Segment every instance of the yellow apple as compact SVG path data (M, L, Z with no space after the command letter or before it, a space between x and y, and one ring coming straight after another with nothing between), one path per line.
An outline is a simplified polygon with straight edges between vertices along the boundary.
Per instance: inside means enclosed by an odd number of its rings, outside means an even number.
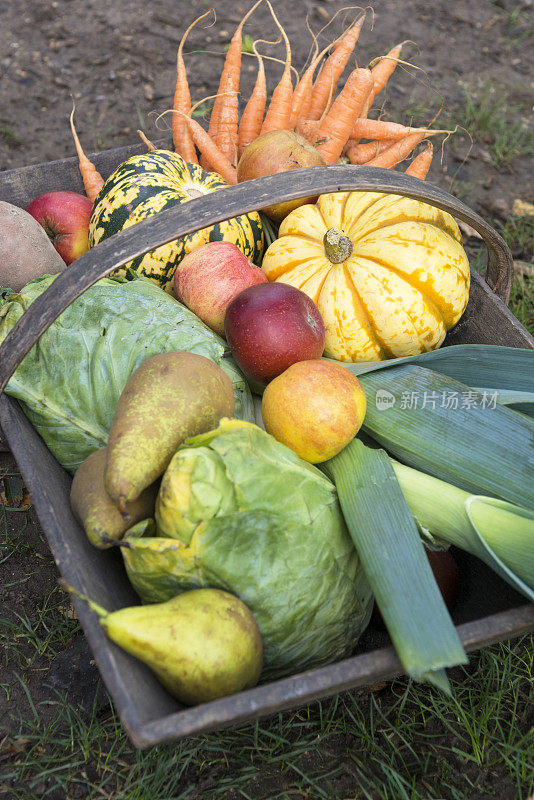
M295 363L269 383L264 393L262 403L262 417L266 430L279 441L289 447L303 459L312 463L324 462L340 452L352 439L361 427L366 411L366 397L360 381L346 368L338 364L324 360L308 360Z

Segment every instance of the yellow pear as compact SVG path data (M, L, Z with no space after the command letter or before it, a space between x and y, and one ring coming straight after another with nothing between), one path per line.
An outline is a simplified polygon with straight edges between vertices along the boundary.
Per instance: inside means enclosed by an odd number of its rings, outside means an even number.
M228 592L212 588L204 588L187 591L165 602L151 605L127 607L114 612L107 611L63 582L64 588L87 602L99 617L100 624L110 638L122 648L147 664L170 693L183 704L190 705L210 701L254 686L258 681L262 667L262 639L253 615L243 602Z

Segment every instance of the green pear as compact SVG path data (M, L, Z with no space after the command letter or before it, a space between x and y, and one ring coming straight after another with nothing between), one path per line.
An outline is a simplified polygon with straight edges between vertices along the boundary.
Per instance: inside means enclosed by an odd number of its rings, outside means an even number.
M101 549L108 548L121 539L127 529L138 521L153 516L159 481L148 487L132 502L125 505L124 515L120 513L116 505L111 499L106 491L104 483L104 474L108 451L104 448L94 452L84 460L75 473L71 487L70 500L72 510L76 518L84 528L87 535L92 544Z
M192 705L213 700L254 686L258 681L262 667L262 642L259 630L253 615L244 603L232 594L218 589L204 588L187 591L165 602L151 605L127 607L114 612L107 611L63 582L64 588L87 602L99 617L99 621L109 638L125 650L147 664L170 693L183 704Z
M222 417L233 417L235 403L232 382L222 369L206 357L188 352L168 352L147 358L130 377L118 401L107 445L108 456L105 474L106 490L121 512L125 512L126 504L136 499L142 491L162 475L180 444L187 438L215 428Z

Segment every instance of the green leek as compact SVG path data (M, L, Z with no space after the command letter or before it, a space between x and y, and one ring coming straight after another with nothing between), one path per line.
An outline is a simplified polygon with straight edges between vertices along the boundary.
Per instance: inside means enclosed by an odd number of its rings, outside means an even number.
M417 529L390 462L384 451L367 448L360 439L356 439L321 467L335 483L342 511L368 580L400 660L407 673L416 680L427 680L447 692L451 692L443 667L466 663L466 655L436 584Z
M376 440L394 457L407 464L472 493L492 496L534 510L534 422L532 418L491 401L466 385L446 376L418 366L404 365L377 372L369 373L359 376L367 396L367 410L362 429Z
M494 389L511 389L519 391L534 392L534 349L520 348L493 345L471 344L454 345L417 355L376 362L356 363L339 362L357 376L370 372L381 371L406 364L422 366L471 386L482 386Z
M394 471L410 510L424 537L431 537L456 546L474 554L486 563L517 590L534 602L534 512L497 499L472 494L400 463L392 461Z

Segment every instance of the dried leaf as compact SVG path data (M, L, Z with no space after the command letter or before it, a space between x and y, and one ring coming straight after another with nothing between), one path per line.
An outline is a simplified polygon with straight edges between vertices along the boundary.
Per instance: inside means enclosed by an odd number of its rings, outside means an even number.
M31 739L20 737L10 741L5 739L0 748L0 756L11 754L23 753L27 746L31 743Z
M520 199L515 199L513 202L513 214L517 216L529 216L534 217L534 204L524 201Z
M66 614L69 619L78 619L76 611L71 602L68 606L58 605L57 607L57 611L62 614Z
M482 236L472 227L468 224L462 221L458 221L458 225L461 231L467 238L471 238L482 239Z
M514 260L514 270L515 274L521 275L525 275L530 277L534 277L534 264L527 262L519 260Z

